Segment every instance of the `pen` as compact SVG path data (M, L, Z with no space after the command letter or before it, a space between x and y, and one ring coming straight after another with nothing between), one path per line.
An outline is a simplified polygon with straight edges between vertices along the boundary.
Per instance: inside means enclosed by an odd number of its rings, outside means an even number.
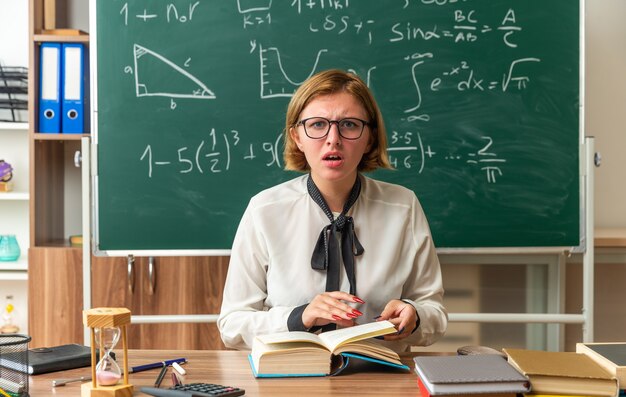
M53 380L52 383L52 387L63 386L68 383L83 381L89 381L92 379L91 376L83 376L81 377L65 379L61 379Z
M140 372L152 369L166 367L171 365L175 362L180 364L186 362L186 358L176 358L178 359L169 360L147 364L136 366L130 368L129 373L133 373ZM77 382L82 381L88 381L92 380L91 376L84 376L75 378L65 379L52 380L52 386L54 387L63 386L69 383Z
M169 360L158 362L147 364L131 367L130 371L128 372L133 373L140 372L165 366L169 366L173 364L174 362L179 363L181 363L186 362L186 358L176 358L178 359Z
M169 366L164 365L163 366L156 380L154 385L156 388L160 387L160 386L165 375L167 371L168 367ZM178 365L177 363L176 365Z

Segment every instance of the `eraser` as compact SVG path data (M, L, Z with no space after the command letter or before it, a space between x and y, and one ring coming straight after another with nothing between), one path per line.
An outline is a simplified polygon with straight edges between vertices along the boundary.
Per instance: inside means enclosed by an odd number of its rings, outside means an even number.
M174 362L173 364L172 362L172 367L181 375L186 375L186 371L176 362Z

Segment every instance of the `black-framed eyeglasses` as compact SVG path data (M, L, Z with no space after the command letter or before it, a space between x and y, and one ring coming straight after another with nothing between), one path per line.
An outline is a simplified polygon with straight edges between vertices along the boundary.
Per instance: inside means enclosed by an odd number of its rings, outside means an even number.
M363 132L365 126L371 124L364 120L356 118L345 118L338 120L330 120L323 117L310 117L299 121L296 126L302 125L307 136L312 139L321 139L327 136L333 123L337 125L340 136L345 139L351 140L355 140L360 138Z

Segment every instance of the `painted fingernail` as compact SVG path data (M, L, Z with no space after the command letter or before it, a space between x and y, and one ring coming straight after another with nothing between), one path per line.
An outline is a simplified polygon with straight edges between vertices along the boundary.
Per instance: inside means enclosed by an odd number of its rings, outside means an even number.
M403 327L401 328L397 331L398 336L399 334L403 334L401 333L403 332L405 328Z
M341 320L342 318L340 316L334 314L333 313L332 318L336 320Z
M352 313L346 313L347 316L351 318L355 318L358 317L356 314Z
M353 300L358 303L362 304L366 303L363 300L357 297L354 297Z
M382 317L381 315L378 315L372 318L375 320L376 320Z
M358 316L364 315L363 314L363 313L356 309L353 309L352 312L352 314L354 314Z

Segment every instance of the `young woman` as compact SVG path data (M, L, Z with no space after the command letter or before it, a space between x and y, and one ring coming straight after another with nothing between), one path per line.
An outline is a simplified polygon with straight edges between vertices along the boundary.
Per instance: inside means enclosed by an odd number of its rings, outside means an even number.
M250 349L255 335L291 330L321 331L379 320L389 320L397 327L397 334L384 336L385 344L397 351L404 351L411 345L430 345L442 336L447 326L447 314L442 304L443 293L440 266L425 215L414 193L404 187L375 180L361 174L379 168L391 168L387 155L386 132L381 113L368 87L355 75L338 70L329 70L314 75L301 85L290 101L286 115L284 156L287 169L300 171L306 174L261 192L252 198L243 216L234 240L218 325L224 345L231 348Z

